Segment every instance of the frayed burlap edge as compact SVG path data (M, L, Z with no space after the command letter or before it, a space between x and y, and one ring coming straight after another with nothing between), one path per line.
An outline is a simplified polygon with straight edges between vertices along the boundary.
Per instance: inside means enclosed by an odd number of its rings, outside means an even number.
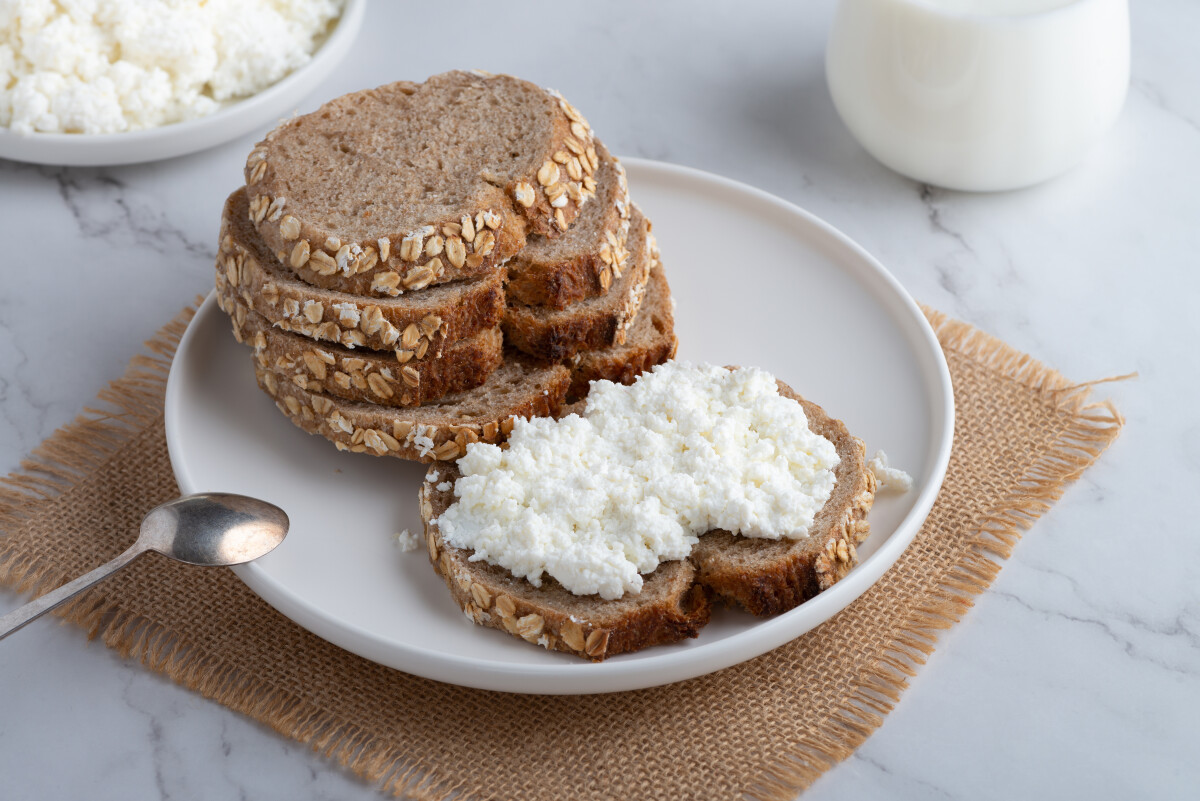
M134 355L124 375L101 391L96 399L104 408L87 407L73 422L60 428L21 462L20 470L0 479L0 530L11 531L34 519L44 503L51 502L78 481L99 468L162 414L164 391L172 357L184 331L197 309L188 306L144 345L150 353ZM12 586L19 591L38 594L61 584L65 579L49 564L38 564L22 559L6 541L0 541L0 582ZM74 607L69 604L56 613L73 620L74 616L65 614Z
M933 310L924 310L943 348L970 359L1030 389L1050 395L1070 421L1050 451L1030 468L1015 491L985 517L971 553L950 570L940 587L904 621L884 654L865 668L854 691L827 720L821 733L799 739L788 758L769 768L745 796L756 801L790 801L826 771L851 754L881 724L937 643L938 632L953 626L993 580L1023 532L1061 496L1063 492L1117 437L1124 421L1111 402L1088 403L1094 382L1073 385L1057 372L991 336ZM285 736L305 744L384 791L430 801L441 801L464 789L464 783L436 779L404 761L386 742L356 727L339 725L327 711L301 712L300 700L211 659L190 652L175 632L111 603L89 602L87 595L55 612L127 658L133 658L187 688L264 723ZM134 356L125 374L97 396L105 408L88 408L72 423L59 429L23 462L19 471L0 480L0 530L13 531L37 516L39 509L103 464L161 416L164 390L172 356L196 308L189 306L145 344L150 354ZM10 547L0 547L0 583L35 596L68 580L54 565L24 559Z
M97 638L125 658L131 658L192 691L261 722L342 766L385 792L410 795L423 801L443 801L461 790L464 783L435 779L420 769L406 765L385 741L357 727L338 723L335 716L323 710L307 711L299 699L211 658L190 651L177 632L121 607L119 603L93 600L93 594L86 593L53 613L83 628L89 640ZM198 297L194 306L187 307L144 344L149 353L133 356L125 373L97 395L99 408L88 407L71 423L60 428L21 463L20 470L0 479L0 531L14 531L38 516L40 509L135 441L148 426L161 424L165 389L171 361L182 335L204 297ZM14 547L0 539L0 584L35 597L71 579L55 564L23 558Z
M934 650L941 630L952 628L973 604L973 597L988 589L1023 532L1028 529L1115 440L1125 421L1110 401L1088 402L1094 384L1133 377L1121 376L1080 384L1072 383L1054 370L992 336L927 307L922 307L944 351L957 353L1029 389L1052 396L1059 411L1070 417L1069 423L1050 450L1030 467L1014 491L985 515L970 552L950 570L940 586L900 624L895 639L880 657L861 672L857 688L826 721L825 730L815 737L802 737L786 761L769 769L746 796L755 801L791 801L821 775L853 753L882 723L925 660Z

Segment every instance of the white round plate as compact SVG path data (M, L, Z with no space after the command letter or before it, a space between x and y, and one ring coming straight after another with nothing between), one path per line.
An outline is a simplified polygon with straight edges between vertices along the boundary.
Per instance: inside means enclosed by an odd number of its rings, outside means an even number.
M159 127L112 134L39 133L21 134L0 126L0 158L37 164L79 166L97 166L139 163L171 158L211 148L261 128L273 126L277 120L290 115L298 103L306 96L345 58L362 25L367 0L347 0L341 18L308 63L257 94L237 101L207 116Z
M402 553L392 536L403 529L421 532L416 493L426 467L398 460L338 452L328 442L294 428L255 385L249 350L233 341L228 321L209 297L184 335L171 370L166 398L166 432L174 471L182 492L231 491L261 497L285 508L293 524L287 540L267 557L236 569L240 579L275 608L313 633L368 659L427 678L489 690L551 694L622 691L670 683L731 666L780 646L830 618L871 586L906 548L925 518L941 485L949 458L954 416L949 373L934 334L914 302L879 263L831 226L783 200L741 184L691 169L628 158L630 191L653 222L674 296L680 359L764 367L844 421L872 452L879 448L915 478L915 488L904 496L880 495L870 516L873 532L859 552L862 561L842 582L792 611L767 620L720 608L698 638L592 663L532 646L502 632L469 624L429 565L424 549Z

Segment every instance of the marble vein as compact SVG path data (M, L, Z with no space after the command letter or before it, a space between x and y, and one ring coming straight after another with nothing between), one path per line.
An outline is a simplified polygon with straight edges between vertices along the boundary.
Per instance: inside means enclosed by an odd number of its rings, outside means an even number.
M1102 634L1113 643L1129 658L1155 665L1163 670L1187 676L1200 677L1200 634L1188 626L1189 619L1197 626L1200 622L1195 609L1189 605L1177 610L1168 611L1169 623L1153 623L1132 614L1115 610L1097 610L1098 614L1090 615L1043 605L1011 592L994 589L990 591L994 597L1003 599L1043 618L1086 627ZM1145 646L1135 634L1163 638L1182 647L1184 657L1190 656L1194 663L1182 662L1169 662L1162 657L1147 653ZM1117 630L1122 624L1132 630L1126 634ZM1074 597L1082 601L1076 593Z
M461 13L490 25L462 27L458 49L417 37L398 50L393 32L408 18L402 3L372 3L356 54L315 90L310 101L381 83L467 65L524 75L563 90L581 107L614 152L675 161L759 186L815 212L878 255L916 298L965 319L1080 380L1139 369L1140 380L1096 389L1098 398L1113 396L1130 422L1120 441L1030 532L971 614L945 636L883 727L850 759L821 778L805 797L809 801L863 797L916 801L946 798L1182 798L1200 784L1200 540L1185 509L1200 476L1199 371L1196 366L1200 185L1200 109L1194 102L1200 55L1189 32L1200 29L1200 5L1191 0L1143 0L1135 5L1134 78L1121 122L1081 169L1027 192L971 195L921 186L883 169L849 137L828 96L821 64L836 1L715 4L700 13L681 0L653 4L618 0L605 12L559 4L549 47L512 48L546 20L544 7L522 4L497 18L481 0L463 0ZM0 300L0 459L10 469L120 371L133 348L211 282L218 211L259 131L227 146L152 166L42 169L0 161L0 232L12 243ZM337 765L82 638L76 631L49 623L30 627L0 648L0 774L4 801L170 799L376 799L380 795ZM1133 557L1136 542L1168 543L1164 554ZM21 602L15 593L0 591L0 612ZM49 301L70 322L47 325ZM579 59L583 41L597 52Z
M177 256L180 250L192 255L215 259L216 249L212 244L194 241L150 204L149 199L140 196L121 180L102 171L94 170L61 168L46 171L47 176L56 183L60 196L74 219L83 238L98 239L116 246L127 243L150 248L163 255Z
M1131 88L1140 95L1150 102L1153 106L1190 127L1195 133L1200 133L1200 122L1186 114L1175 106L1160 87L1144 79L1135 78L1131 82Z
M960 246L961 250L970 255L975 256L975 250L967 241L963 234L947 225L944 219L944 212L939 201L946 191L926 184L919 184L919 197L926 210L929 224L931 229L952 239Z
M908 774L901 771L895 766L866 755L859 751L854 754L852 758L855 762L865 765L882 774L887 784L892 785L899 783L908 785L922 797L927 798L944 798L954 800L958 798L954 793L926 779Z

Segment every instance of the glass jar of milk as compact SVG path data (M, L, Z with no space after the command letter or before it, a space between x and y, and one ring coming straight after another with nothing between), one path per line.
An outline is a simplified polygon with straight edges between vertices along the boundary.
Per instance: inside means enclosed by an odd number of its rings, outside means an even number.
M1127 0L839 0L826 55L827 80L839 115L860 143L883 164L916 180L948 188L978 191L1013 189L1034 184L1060 174L1080 161L1117 118L1129 84L1129 29Z

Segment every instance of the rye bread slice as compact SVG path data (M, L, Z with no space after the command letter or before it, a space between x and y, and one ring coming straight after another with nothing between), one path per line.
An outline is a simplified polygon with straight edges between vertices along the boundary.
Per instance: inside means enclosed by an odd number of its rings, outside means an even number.
M352 401L363 401L387 406L408 407L430 402L451 393L464 391L480 386L501 363L503 356L503 338L498 328L484 330L467 339L443 345L437 354L424 359L406 358L403 363L391 352L352 350L336 345L324 345L302 336L280 330L249 309L235 296L217 294L218 305L230 316L235 339L253 348L256 367L287 377L296 386ZM409 351L400 350L401 358Z
M855 548L870 531L864 517L874 501L875 480L865 465L863 442L850 435L845 426L779 381L780 392L802 404L812 429L833 441L840 458L833 493L815 519L810 538L774 541L740 537L718 529L703 535L688 558L662 564L645 578L642 593L607 602L597 595L576 596L546 577L540 589L497 566L469 561L470 552L445 545L436 520L454 502L453 483L460 475L455 464L440 465L428 473L419 495L427 548L435 569L446 582L455 601L476 624L503 630L541 646L598 661L613 655L693 636L709 619L708 599L714 596L761 616L790 610L844 577L857 560Z
M678 341L674 331L672 300L664 270L656 258L651 267L646 293L624 344L598 350L580 352L572 359L572 379L568 394L568 402L586 397L590 388L590 382L604 379L627 385L632 383L641 373L674 357Z
M233 292L249 307L273 325L317 340L376 350L408 350L416 359L439 351L443 343L468 338L499 324L504 309L503 268L497 268L482 276L395 297L367 298L314 287L297 279L272 256L245 215L247 197L244 189L238 189L226 201L222 218L216 280L219 295Z
M781 394L795 399L803 407L811 429L833 443L840 458L833 493L813 520L813 535L806 539L773 541L739 536L720 529L703 535L689 557L698 570L698 581L729 605L738 605L757 616L768 616L790 610L838 582L857 564L856 546L866 539L870 529L866 516L874 502L876 480L865 464L865 446L861 440L851 435L842 421L828 416L821 407L799 396L783 382L779 382Z
M623 344L645 294L650 265L657 251L649 222L635 205L631 215L628 248L631 255L627 267L608 292L600 296L581 301L561 310L545 307L509 305L501 322L507 341L519 350L545 360L558 361L570 358L580 351L599 349Z
M300 277L319 286L363 295L379 287L413 289L478 274L504 262L524 246L527 230L551 237L562 235L597 188L593 175L600 164L587 121L562 96L511 76L455 71L433 76L423 83L399 82L338 97L312 113L283 122L253 149L245 165L251 217L271 252L283 252Z
M445 545L435 521L454 500L452 489L437 490L445 482L452 484L460 475L454 462L432 466L420 491L420 505L428 554L436 572L444 579L454 601L471 621L483 626L501 630L548 649L573 653L595 661L621 653L695 636L710 619L711 607L706 593L696 581L695 567L685 559L662 564L652 573L645 576L641 593L608 602L597 596L574 595L552 578L546 577L539 588L505 569L480 561L469 561L470 552Z
M525 247L507 263L506 297L509 303L563 309L575 303L604 294L621 275L628 258L626 243L629 231L631 210L625 172L619 162L597 141L596 146L601 165L596 173L597 195L584 208L565 235L552 239L538 235L530 235Z
M495 443L507 438L517 417L553 416L559 412L570 379L568 370L561 365L544 365L517 354L508 354L503 363L478 388L445 396L424 405L402 409L344 400L297 387L289 377L255 367L259 386L275 399L276 405L296 426L330 440L339 449L424 462L457 459L465 453L467 443L478 441Z

